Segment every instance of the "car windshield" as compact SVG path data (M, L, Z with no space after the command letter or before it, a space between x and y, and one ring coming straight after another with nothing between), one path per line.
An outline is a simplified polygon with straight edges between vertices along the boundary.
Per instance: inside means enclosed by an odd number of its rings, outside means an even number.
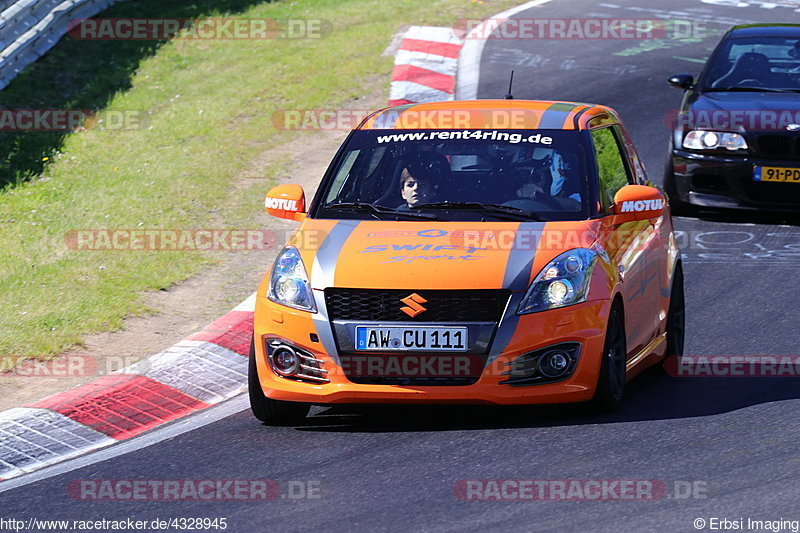
M392 220L426 218L441 220L575 220L588 218L588 185L583 168L579 132L556 130L401 130L363 130L353 134L323 188L315 215L320 218Z
M770 90L795 91L800 90L800 39L785 37L749 37L730 39L715 53L700 85L706 91L765 89Z

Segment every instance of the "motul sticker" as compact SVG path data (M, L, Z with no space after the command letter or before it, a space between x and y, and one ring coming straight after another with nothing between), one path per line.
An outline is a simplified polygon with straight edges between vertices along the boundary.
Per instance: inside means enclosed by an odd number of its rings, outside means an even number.
M621 212L635 212L655 210L662 209L663 205L663 199L651 199L653 200L624 201L622 205Z
M288 211L298 211L297 202L296 200L293 200L281 198L275 198L267 197L265 200L265 207L268 209L278 209Z

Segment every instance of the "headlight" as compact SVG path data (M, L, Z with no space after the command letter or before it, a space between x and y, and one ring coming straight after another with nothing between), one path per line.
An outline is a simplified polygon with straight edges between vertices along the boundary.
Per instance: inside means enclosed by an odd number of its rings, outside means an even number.
M316 312L316 307L306 271L300 255L296 248L290 246L283 249L277 258L273 266L267 296L271 300L277 303L301 310Z
M688 149L697 150L705 150L726 149L731 151L740 150L746 150L748 146L745 140L740 134L736 133L692 130L685 137L683 141L683 147Z
M548 264L536 277L519 306L517 313L524 314L573 305L585 301L591 276L597 257L596 252L588 249L575 249L561 254Z

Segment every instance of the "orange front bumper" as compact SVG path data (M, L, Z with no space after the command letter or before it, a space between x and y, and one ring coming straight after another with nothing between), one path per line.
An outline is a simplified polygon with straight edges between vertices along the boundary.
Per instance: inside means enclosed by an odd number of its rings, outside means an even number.
M336 357L327 353L321 342L312 342L312 336L323 336L324 332L319 331L311 313L294 310L274 303L260 296L256 302L255 321L256 356L260 383L265 395L271 399L319 404L348 403L448 403L513 405L579 402L591 399L597 382L610 302L604 300L588 302L564 308L521 316L510 340L500 355L486 365L478 381L470 385L436 386L413 386L358 384L348 380ZM509 369L506 364L525 353L559 343L569 341L581 343L581 350L575 371L569 378L559 382L539 385L515 386L498 383L508 378L501 373ZM281 377L275 374L267 361L263 339L268 336L280 337L312 353L324 362L331 383L317 384L301 382Z

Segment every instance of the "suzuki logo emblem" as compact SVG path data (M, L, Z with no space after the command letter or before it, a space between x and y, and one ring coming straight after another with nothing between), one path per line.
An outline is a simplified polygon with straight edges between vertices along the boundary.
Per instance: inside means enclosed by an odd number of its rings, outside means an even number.
M417 316L427 310L422 304L427 303L427 300L415 293L414 293L399 301L407 305L399 309L412 318Z

